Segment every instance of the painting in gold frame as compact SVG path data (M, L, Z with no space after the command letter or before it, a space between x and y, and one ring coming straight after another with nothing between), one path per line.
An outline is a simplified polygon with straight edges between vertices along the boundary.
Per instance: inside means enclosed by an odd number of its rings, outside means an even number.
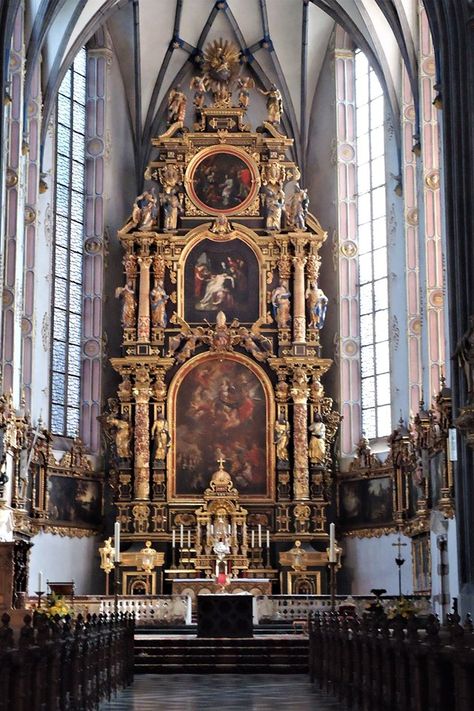
M96 479L58 474L49 474L47 482L47 507L48 521L60 526L89 527L99 527L102 522L102 483Z
M367 478L348 479L338 482L338 508L340 525L344 528L369 528L390 525L393 521L393 478L389 475Z
M217 145L202 150L193 157L186 171L185 180L185 185L188 196L195 206L205 214L214 215L226 214L224 215L242 214L253 202L258 195L260 183L258 168L256 164L246 151L236 147L230 146Z
M274 455L272 437L274 418L274 405L270 381L262 369L250 359L237 353L219 354L206 353L195 357L179 370L170 387L170 415L172 442L169 454L169 498L175 500L200 501L221 456L225 461L224 467L230 474L242 500L253 501L274 501Z
M259 317L259 289L249 289L249 284L259 284L259 265L255 253L243 240L237 239L225 242L208 239L202 239L192 248L186 258L184 278L184 319L190 323L205 320L214 321L218 311L223 310L230 322L234 317L242 323L254 323Z

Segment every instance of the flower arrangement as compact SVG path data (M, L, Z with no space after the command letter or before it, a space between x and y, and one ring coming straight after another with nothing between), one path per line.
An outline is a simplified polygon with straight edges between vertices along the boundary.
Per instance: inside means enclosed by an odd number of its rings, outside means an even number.
M399 616L405 619L408 619L416 613L416 609L411 601L404 597L401 597L394 605L390 606L387 610L387 616L389 619L393 619Z
M41 609L41 612L50 618L54 618L57 614L61 618L68 616L66 615L73 616L73 611L71 605L67 603L61 595L55 595L54 593L48 596L46 606Z

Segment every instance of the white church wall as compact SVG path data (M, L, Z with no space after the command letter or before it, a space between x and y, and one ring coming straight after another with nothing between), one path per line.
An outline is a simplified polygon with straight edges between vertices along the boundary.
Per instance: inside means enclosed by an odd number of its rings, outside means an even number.
M399 595L398 570L395 561L399 551L393 544L397 543L397 534L390 534L379 537L359 539L355 538L346 538L342 540L344 576L351 594L364 595L370 594L370 590L374 588L385 588L388 595ZM406 543L407 547L402 548L402 556L405 560L402 570L402 594L412 594L413 588L410 539L402 536L402 543Z
M29 595L34 595L37 590L39 571L43 572L45 581L75 581L75 593L79 595L88 594L101 594L104 590L102 580L103 576L99 568L100 558L98 551L102 541L95 537L73 538L42 532L32 538L33 547L30 552Z

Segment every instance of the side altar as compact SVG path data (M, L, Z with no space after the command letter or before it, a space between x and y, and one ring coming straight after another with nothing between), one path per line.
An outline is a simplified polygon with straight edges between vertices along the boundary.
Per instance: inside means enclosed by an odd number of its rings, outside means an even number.
M287 592L287 577L279 557L299 540L318 554L310 557L322 593L327 589L328 510L334 488L333 444L340 418L321 381L333 362L321 354L320 333L324 326L327 302L322 285L324 272L320 250L328 235L310 212L307 190L300 184L300 170L291 157L292 140L281 132L282 101L277 88L256 87L263 98L255 94L265 115L254 131L247 117L256 81L236 46L228 40L217 40L206 46L198 74L189 78L193 96L176 86L169 94L167 130L152 140L152 154L145 173L145 184L118 236L123 248L123 279L115 291L121 302L122 352L110 361L121 382L101 417L107 450L107 472L112 485L122 550L128 561L143 560L151 545L163 562L163 570L121 568L122 591L169 592L179 579L228 577L232 580L273 580L273 592Z

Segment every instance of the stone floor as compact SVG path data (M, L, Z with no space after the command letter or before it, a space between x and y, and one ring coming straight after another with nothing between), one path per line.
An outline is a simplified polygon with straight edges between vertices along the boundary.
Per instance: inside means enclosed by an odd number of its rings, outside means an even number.
M193 675L187 674L167 674L165 675L136 675L133 686L118 694L114 701L100 705L100 711L205 711L212 709L223 711L344 711L345 708L328 696L318 693L305 674L298 675L244 674Z

